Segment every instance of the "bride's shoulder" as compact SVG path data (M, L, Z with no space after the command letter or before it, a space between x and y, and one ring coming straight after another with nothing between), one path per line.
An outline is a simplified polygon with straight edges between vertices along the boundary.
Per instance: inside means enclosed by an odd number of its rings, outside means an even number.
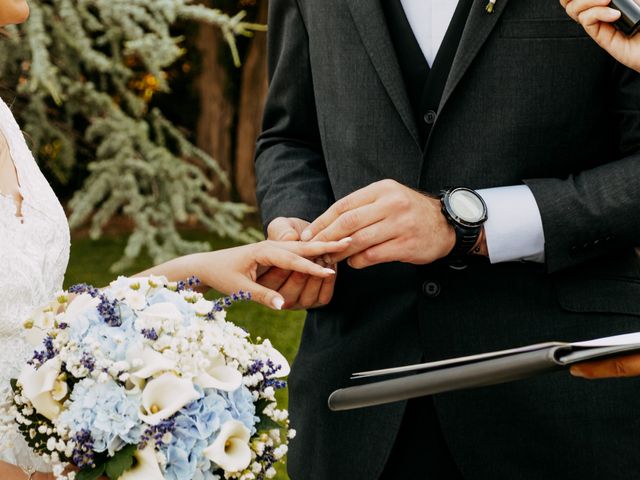
M43 174L28 144L24 134L15 117L9 104L0 98L0 132L4 135L10 150L13 162L19 177L21 194L23 194L23 204L27 209L31 207L41 214L58 223L66 223L66 216L58 200L49 183Z
M10 105L7 101L0 96L0 118L3 127L8 128L20 130L17 121Z
M19 158L14 158L14 162L23 161L23 157L27 157L29 159L33 159L31 152L28 146L23 132L9 104L8 104L0 97L0 131L5 137L11 150L12 155Z

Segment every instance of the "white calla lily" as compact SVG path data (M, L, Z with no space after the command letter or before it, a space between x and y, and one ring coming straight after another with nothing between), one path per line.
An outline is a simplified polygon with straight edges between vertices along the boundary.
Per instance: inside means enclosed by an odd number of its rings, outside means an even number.
M214 443L205 449L203 453L206 457L227 472L233 473L242 471L248 467L252 459L251 450L249 446L250 432L242 422L235 420L230 420L223 425Z
M152 319L157 319L162 320L166 319L173 320L182 320L182 315L177 306L172 303L166 302L160 302L152 305L140 312L139 317L145 319L147 318Z
M61 402L66 397L69 392L69 388L66 382L59 379L54 383L54 387L51 392L51 396L54 401Z
M24 331L24 338L29 345L35 348L41 346L47 334L45 330L38 326L34 326Z
M62 399L66 394L66 389L59 383L65 383L59 379L61 367L61 362L59 358L54 358L47 361L36 370L33 366L27 365L18 378L18 383L22 388L23 395L30 401L37 412L50 420L57 418L61 410L61 405L55 398ZM64 395L60 396L63 391Z
M227 366L222 355L218 355L211 359L208 367L197 376L194 380L195 383L203 388L214 388L219 390L231 392L239 388L242 384L242 375L237 369Z
M50 305L49 307L41 308L36 309L25 323L25 328L24 337L29 344L34 347L37 347L41 346L43 341L46 336L48 331L55 326L56 313Z
M162 302L151 305L138 313L138 320L140 328L155 329L158 334L163 327L167 327L172 328L172 324L175 325L182 321L182 315L175 304L167 302Z
M64 314L64 322L71 325L89 310L97 308L101 300L93 297L87 293L84 293L75 297L68 306Z
M290 373L290 367L289 363L282 353L273 347L269 349L268 354L269 359L273 362L274 365L279 365L280 369L273 375L276 378L280 378L287 377Z
M200 398L200 395L195 389L192 382L188 380L180 378L174 374L170 373L166 373L152 380L147 383L142 393L142 399L141 412L138 414L141 420L151 425L157 425L163 420L170 417L182 408L191 402Z
M142 347L138 346L128 351L127 356L128 361L133 365L139 364L140 368L134 368L130 373L131 377L139 379L145 380L160 373L171 371L176 368L176 362L168 358L161 353L149 347Z
M209 314L214 308L214 303L205 299L206 298L200 298L193 306L195 311L198 315L205 316Z
M118 480L164 480L164 477L162 473L152 446L148 446L143 450L139 450L134 453L135 465L130 469L126 471L120 476Z

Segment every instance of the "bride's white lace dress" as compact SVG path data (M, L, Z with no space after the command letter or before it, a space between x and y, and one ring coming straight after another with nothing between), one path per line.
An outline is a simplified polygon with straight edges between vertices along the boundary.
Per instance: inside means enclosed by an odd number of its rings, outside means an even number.
M69 229L64 211L51 188L40 171L8 106L0 99L0 132L6 141L17 173L23 200L20 210L21 216L17 217L17 205L12 197L0 195L0 401L6 402L10 379L16 377L33 350L23 338L21 326L33 309L48 302L62 287L63 278L68 262L70 242ZM0 433L0 459L26 467L46 470L46 466L31 454L15 429ZM0 145L5 146L3 140Z

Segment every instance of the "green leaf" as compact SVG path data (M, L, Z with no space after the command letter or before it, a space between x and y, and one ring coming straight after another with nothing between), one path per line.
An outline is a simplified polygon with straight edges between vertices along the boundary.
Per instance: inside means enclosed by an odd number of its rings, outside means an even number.
M93 469L87 470L81 470L76 476L76 480L96 480L103 474L106 466L102 464Z
M256 403L256 414L260 419L255 428L259 431L265 431L273 429L282 429L283 425L273 420L264 414L264 410L269 404L274 403L261 397Z
M133 466L134 460L134 455L137 449L136 445L127 445L122 449L115 453L115 454L106 464L106 474L110 480L117 480L122 474Z
M260 416L260 420L256 427L257 431L265 431L275 429L282 429L283 427L282 425L276 422L264 414Z
M264 410L271 402L263 398L260 398L255 404L256 411L260 413L261 414Z

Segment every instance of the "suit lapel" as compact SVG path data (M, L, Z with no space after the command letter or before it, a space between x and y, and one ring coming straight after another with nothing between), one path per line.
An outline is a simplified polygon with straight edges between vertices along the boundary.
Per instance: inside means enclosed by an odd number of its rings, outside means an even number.
M490 14L485 9L488 0L475 0L470 12L447 82L445 86L440 104L440 111L442 109L465 74L482 47L497 24L499 19L506 7L508 0L497 0L495 7L494 12Z
M389 0L345 0L349 8L358 32L373 65L382 83L406 127L416 143L420 146L420 139L398 62L388 30L385 17L380 2ZM496 25L506 7L508 0L498 0L493 13L489 14L484 10L488 0L475 0L469 15L440 103L440 111L444 107Z
M379 1L390 1L388 0L345 0L349 7L358 32L381 81L398 112L403 122L416 142L420 147L419 133L417 129L397 58L387 26L385 16Z

